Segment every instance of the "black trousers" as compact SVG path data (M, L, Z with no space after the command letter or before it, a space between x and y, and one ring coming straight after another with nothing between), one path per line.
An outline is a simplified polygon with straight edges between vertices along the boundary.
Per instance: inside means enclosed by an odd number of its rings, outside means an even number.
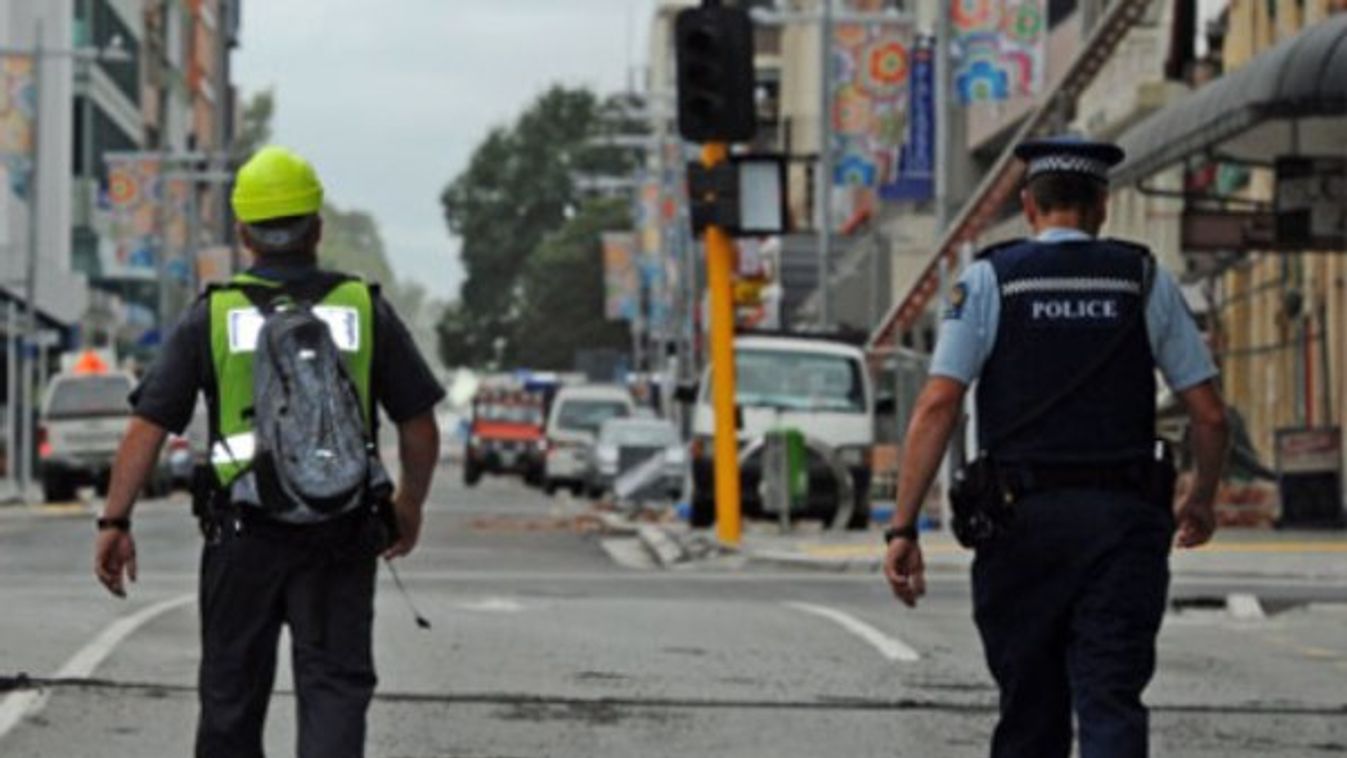
M262 734L276 669L279 634L283 624L289 627L293 642L292 659L297 699L299 758L361 758L364 754L366 713L377 681L372 656L373 599L377 564L375 551L361 544L361 524L344 524L335 529L325 527L300 539L245 527L241 534L226 527L222 539L205 547L201 566L200 601L203 653L199 676L200 713L196 743L196 758L263 758Z
M974 613L989 667L1000 689L1000 719L993 735L992 758L1068 758L1072 741L1072 710L1075 714L1081 758L1143 758L1148 755L1148 713L1140 698L1155 670L1155 643L1166 603L1169 578L1168 555L1175 522L1167 510L1133 496L1104 492L1069 490L1031 496L1016 504L1016 519L1007 533L977 553L973 570Z

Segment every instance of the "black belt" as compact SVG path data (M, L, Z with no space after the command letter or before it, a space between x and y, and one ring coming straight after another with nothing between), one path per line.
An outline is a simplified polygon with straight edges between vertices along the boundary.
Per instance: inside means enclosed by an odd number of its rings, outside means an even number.
M1133 493L1144 495L1148 493L1157 462L1142 459L1106 463L1076 464L1001 464L1000 472L1004 482L1020 497L1044 492L1067 489L1087 489Z

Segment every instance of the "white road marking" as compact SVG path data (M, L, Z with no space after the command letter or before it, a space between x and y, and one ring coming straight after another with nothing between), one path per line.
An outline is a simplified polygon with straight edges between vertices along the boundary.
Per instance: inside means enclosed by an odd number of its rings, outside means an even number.
M56 679L76 679L90 677L100 664L126 639L155 618L195 601L196 595L192 593L182 595L150 605L130 615L122 617L111 624L73 656L52 676ZM34 689L10 693L0 704L0 741L27 717L37 714L44 708L51 694L49 690Z
M1258 597L1250 593L1230 593L1226 599L1226 609L1230 616L1241 621L1256 621L1265 619L1266 615Z
M518 613L525 610L523 605L513 599L496 597L458 604L456 607L462 610L477 612L498 613Z
M897 638L885 634L874 627L846 613L829 607L799 602L791 602L784 605L793 609L830 620L874 647L889 662L914 662L920 659L919 654L912 648Z

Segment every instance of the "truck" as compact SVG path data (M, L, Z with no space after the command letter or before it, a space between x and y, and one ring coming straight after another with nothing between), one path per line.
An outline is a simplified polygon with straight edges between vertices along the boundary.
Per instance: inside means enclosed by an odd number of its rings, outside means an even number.
M736 399L742 511L748 518L777 518L782 515L769 511L761 489L765 435L774 430L797 429L804 437L808 475L808 494L792 507L791 518L817 518L827 526L865 528L870 519L870 490L877 404L863 352L856 346L820 337L796 335L746 335L735 338ZM715 424L709 367L695 387L682 393L684 399L696 398L692 414L692 476L691 521L694 527L708 527L715 519L715 481L713 453ZM851 479L839 483L840 471Z
M468 486L475 486L484 475L520 474L528 484L538 485L542 481L544 458L547 448L545 433L546 412L543 395L527 390L482 388L473 398L463 461L463 481Z

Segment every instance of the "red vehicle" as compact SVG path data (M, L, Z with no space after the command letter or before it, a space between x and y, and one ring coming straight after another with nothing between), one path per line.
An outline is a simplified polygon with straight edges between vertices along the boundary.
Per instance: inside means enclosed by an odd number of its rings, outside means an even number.
M464 483L469 486L475 485L484 474L521 474L528 483L536 485L541 482L546 449L544 400L540 394L517 390L482 389L474 397L463 468Z

